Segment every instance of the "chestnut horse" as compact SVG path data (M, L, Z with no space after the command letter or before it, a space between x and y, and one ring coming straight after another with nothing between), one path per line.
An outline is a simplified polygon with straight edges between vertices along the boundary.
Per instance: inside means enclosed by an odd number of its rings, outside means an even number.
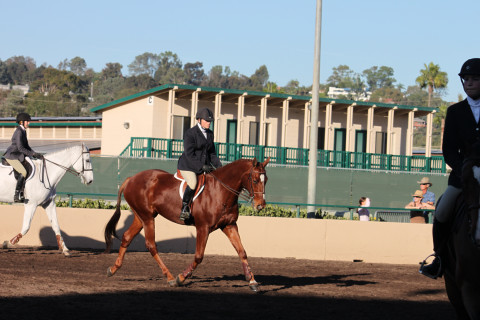
M480 158L472 158L465 161L462 172L463 190L462 195L457 199L455 220L452 234L447 243L447 247L444 268L445 285L449 299L455 309L458 319L475 319L480 320L480 218Z
M178 286L183 284L186 279L190 277L198 265L202 262L207 241L209 234L219 228L225 233L240 257L245 277L253 291L257 291L258 285L248 264L246 252L241 242L236 221L239 214L238 199L244 188L253 200L253 205L256 210L262 210L265 206L265 186L267 179L265 168L270 158L262 163L255 160L240 159L224 166L206 175L205 187L203 192L196 198L192 205L192 219L186 224L195 224L196 230L196 248L193 262L180 274L175 279L164 264L157 251L155 240L155 227L154 218L159 214L168 220L180 224L187 223L179 219L182 203L179 193L180 182L171 174L161 170L146 170L126 179L119 189L116 210L105 229L106 252L110 251L113 235L117 238L115 230L120 217L120 204L122 192L134 215L134 219L131 225L123 235L118 256L114 265L108 268L107 272L108 276L114 275L122 265L127 248L135 236L144 228L146 246L166 277L169 286Z

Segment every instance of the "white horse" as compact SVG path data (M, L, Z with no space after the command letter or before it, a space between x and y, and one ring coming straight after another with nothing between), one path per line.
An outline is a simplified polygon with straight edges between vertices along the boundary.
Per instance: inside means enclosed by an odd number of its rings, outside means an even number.
M24 192L26 200L24 207L23 225L20 233L18 234L9 241L3 243L4 248L10 245L15 245L29 230L37 206L42 206L46 211L56 237L59 248L65 256L70 256L69 250L63 240L57 218L55 201L56 193L56 187L67 171L79 176L82 182L87 185L93 182L93 171L88 148L83 144L44 155L45 161L37 160L32 161L35 167L32 175L27 179ZM12 167L0 166L0 201L3 202L13 202L13 198L16 184Z

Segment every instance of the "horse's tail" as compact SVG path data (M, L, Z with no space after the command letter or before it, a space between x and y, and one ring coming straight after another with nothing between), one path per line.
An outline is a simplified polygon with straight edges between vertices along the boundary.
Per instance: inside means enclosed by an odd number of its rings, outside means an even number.
M113 215L109 221L106 226L104 235L105 239L106 246L105 253L111 252L110 251L112 243L112 237L114 237L118 239L118 237L116 233L116 227L120 218L121 212L120 206L121 204L121 197L124 190L130 178L127 178L120 187L119 191L118 192L117 200L116 209Z

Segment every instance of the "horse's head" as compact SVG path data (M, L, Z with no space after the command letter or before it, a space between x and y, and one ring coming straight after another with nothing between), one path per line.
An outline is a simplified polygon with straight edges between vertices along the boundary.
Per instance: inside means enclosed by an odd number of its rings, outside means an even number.
M255 157L252 161L252 166L248 175L249 176L244 175L244 179L243 184L244 188L249 192L251 197L253 196L253 202L252 204L255 210L262 210L266 206L265 197L265 186L268 180L265 169L271 158L269 158L263 162L258 162Z
M79 173L79 177L81 178L82 183L88 185L92 183L93 181L93 169L90 157L89 149L86 145L82 143L82 145L81 154L73 164L72 167Z

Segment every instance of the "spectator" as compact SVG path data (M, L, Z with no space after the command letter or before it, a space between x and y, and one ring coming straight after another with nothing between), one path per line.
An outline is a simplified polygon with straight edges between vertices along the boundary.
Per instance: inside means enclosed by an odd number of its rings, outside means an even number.
M358 209L357 207L357 212L359 216L359 220L362 221L369 221L369 210L367 209L366 208L370 206L370 199L366 197L361 197L359 200L359 205L363 208Z
M425 223L426 221L424 217L423 212L423 211L419 209L434 209L435 207L425 202L422 202L423 196L423 191L417 189L413 195L413 201L406 205L405 208L408 209L412 209L410 213L411 220L410 221L414 223Z
M436 205L435 204L435 194L427 189L432 186L432 184L428 177L423 177L421 180L416 182L420 185L420 189L423 193L422 203L426 203L432 206ZM429 221L429 211L424 211L423 214L426 223L430 222ZM412 201L414 200L413 198Z

